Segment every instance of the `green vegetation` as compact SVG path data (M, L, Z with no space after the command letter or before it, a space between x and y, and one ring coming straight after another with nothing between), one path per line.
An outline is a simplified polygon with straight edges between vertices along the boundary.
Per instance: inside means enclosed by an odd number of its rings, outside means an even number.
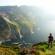
M31 49L30 48L26 48L26 50L24 51L30 50L33 49L34 47L35 51L34 54L37 55L55 55L55 43L53 43L53 47L52 48L48 48L48 47L47 43L40 43L33 45L31 48ZM4 45L0 45L0 55L3 55L1 54L6 55L20 55L20 51L22 51L22 48L19 48L18 45L9 45L11 46L6 45L2 44Z
M39 43L32 46L35 47L36 51L36 53L39 53L37 54L35 55L55 55L55 43L53 43L53 47L52 48L48 48L48 47L47 43Z
M17 46L13 45L12 46L0 45L0 55L18 55L19 51L19 48Z

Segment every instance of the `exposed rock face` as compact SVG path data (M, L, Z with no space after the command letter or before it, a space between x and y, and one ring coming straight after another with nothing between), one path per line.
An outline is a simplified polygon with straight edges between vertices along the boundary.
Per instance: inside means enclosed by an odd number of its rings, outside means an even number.
M0 39L5 39L3 38L7 39L10 33L9 24L4 20L2 16L0 16Z

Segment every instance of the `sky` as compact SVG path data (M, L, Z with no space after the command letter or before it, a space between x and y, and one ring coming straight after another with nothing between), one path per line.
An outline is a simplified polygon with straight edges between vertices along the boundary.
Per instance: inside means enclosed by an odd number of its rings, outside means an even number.
M55 0L0 0L0 6L3 5L19 5L17 6L24 5L31 5L36 6L40 6L45 7L43 6L47 7L51 7L55 6Z
M55 12L55 0L0 0L0 6L6 6L10 5L11 6L15 5L19 6L23 5L34 6L42 8L43 10L48 12L48 14L51 14L51 12L54 16Z

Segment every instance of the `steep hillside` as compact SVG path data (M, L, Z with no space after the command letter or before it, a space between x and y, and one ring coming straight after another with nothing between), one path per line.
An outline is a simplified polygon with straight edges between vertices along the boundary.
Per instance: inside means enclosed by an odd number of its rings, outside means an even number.
M5 16L6 17L6 21L8 21L10 27L11 28L11 32L10 33L12 34L10 35L10 39L8 38L9 40L11 39L12 41L16 41L17 40L17 41L22 41L23 42L24 41L24 42L32 42L33 43L47 40L47 37L46 37L48 32L46 30L47 28L46 28L46 25L43 24L46 23L46 20L44 19L45 18L45 15L42 9L36 7L33 7L33 6L20 6L19 8L18 6L0 6L0 14L1 16ZM44 29L43 26L44 26ZM10 21L12 21L10 22ZM40 29L42 29L40 30ZM42 40L42 39L44 39ZM40 35L39 34L40 34ZM44 36L45 36L45 37ZM45 38L46 38L46 39Z

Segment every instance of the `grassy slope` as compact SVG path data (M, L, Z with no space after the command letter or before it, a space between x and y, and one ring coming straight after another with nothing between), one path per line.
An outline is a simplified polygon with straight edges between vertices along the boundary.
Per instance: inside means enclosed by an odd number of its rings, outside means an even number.
M45 43L40 43L38 44L37 44L34 46L36 50L36 55L55 55L55 43L53 43L53 47L52 48L48 48L48 45Z
M0 45L0 55L18 55L19 51L19 48L16 46L12 46Z
M36 54L34 55L55 55L55 43L53 43L53 47L52 48L48 48L48 45L45 43L39 43L32 46L36 49L35 50ZM0 55L20 55L19 52L19 47L15 45L9 46L4 45L0 45Z
M9 48L6 48L0 47L0 55L16 55L16 53Z

